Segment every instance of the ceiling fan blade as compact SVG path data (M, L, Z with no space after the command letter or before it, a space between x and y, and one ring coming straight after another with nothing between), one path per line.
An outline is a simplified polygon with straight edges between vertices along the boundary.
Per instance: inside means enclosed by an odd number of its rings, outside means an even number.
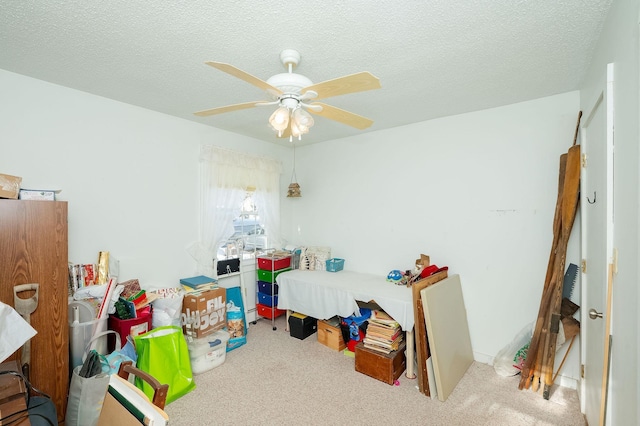
M228 112L233 111L247 109L255 107L260 105L261 101L255 101L251 102L236 104L199 111L194 113L195 115L200 116L207 116L219 114Z
M368 72L358 73L329 80L311 85L302 89L303 97L306 92L311 90L319 94L313 99L321 99L346 94L370 90L381 88L379 79Z
M207 61L206 64L218 69L229 74L233 76L241 79L261 89L275 94L276 97L283 93L281 90L254 76L233 66L229 64L211 61Z
M368 128L373 124L373 121L365 117L322 103L314 103L311 105L318 105L322 107L322 110L318 111L314 111L313 109L309 109L310 113L343 123L361 130Z

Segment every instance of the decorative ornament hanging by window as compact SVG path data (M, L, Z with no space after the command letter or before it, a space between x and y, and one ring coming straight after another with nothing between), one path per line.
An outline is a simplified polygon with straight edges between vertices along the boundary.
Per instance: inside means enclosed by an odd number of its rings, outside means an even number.
M297 179L295 167L295 143L293 146L293 168L291 182L288 188L287 197L296 198L301 196L301 192L300 185L296 181Z

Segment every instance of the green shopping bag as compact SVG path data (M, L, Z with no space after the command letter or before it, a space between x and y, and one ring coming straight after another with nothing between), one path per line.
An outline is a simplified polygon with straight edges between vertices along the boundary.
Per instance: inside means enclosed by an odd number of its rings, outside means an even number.
M180 326L161 326L134 338L137 355L137 367L153 376L162 384L168 384L169 386L166 402L168 404L190 392L196 387L193 377L187 343ZM136 384L151 400L154 392L153 388L143 380L136 378Z

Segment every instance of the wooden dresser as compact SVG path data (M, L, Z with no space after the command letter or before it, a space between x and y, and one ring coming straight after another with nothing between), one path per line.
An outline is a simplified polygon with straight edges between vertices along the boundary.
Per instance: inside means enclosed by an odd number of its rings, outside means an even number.
M51 396L55 404L59 422L64 422L69 382L68 290L68 244L67 203L58 201L41 201L0 199L0 301L14 307L14 286L20 284L39 283L39 293L37 309L30 315L30 323L37 333L31 340L30 379L33 386ZM20 349L8 359L20 361ZM23 298L30 298L35 292L23 292L19 294Z

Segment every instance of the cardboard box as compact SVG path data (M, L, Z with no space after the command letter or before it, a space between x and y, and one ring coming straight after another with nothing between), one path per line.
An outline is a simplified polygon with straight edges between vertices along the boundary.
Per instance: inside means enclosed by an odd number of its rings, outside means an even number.
M362 373L391 385L395 382L406 369L405 347L406 343L402 342L398 350L387 354L370 349L365 347L362 341L355 346L355 370Z
M183 305L181 318L183 327L185 334L192 336L195 338L201 338L225 327L226 325L226 288L217 288L215 289L207 290L197 294L185 294L183 301Z
M23 178L4 174L0 174L0 198L18 199L20 187Z
M318 320L317 325L317 336L318 342L336 351L343 351L346 347L346 345L343 338L339 320L336 316L334 319L328 320Z
M97 422L97 426L139 426L142 424L148 424L158 426L166 426L169 421L169 417L163 409L156 405L139 389L132 383L116 374L112 374L109 379L109 384ZM144 379L146 383L150 386L150 382ZM160 392L160 390L156 390L153 392ZM136 375L136 379L140 378Z
M293 337L303 340L313 334L317 331L317 321L316 319L306 315L298 313L294 313L290 315L288 320L289 324L290 334Z

